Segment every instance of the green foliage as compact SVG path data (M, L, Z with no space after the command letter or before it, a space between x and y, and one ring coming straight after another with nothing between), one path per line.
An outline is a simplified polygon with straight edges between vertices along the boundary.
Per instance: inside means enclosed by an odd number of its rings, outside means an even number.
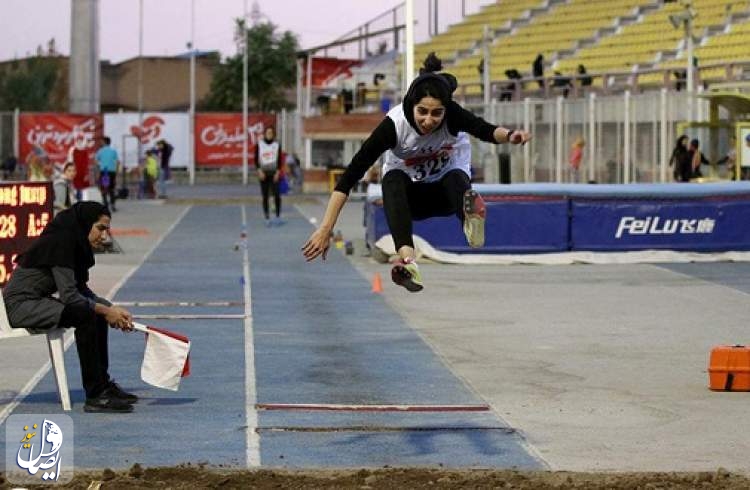
M45 111L53 109L51 102L53 90L58 80L59 63L56 58L30 58L21 63L14 63L6 70L0 73L0 110L11 110L18 108L23 111Z
M298 49L298 37L289 31L280 34L276 33L276 26L269 22L258 24L246 29L243 20L237 19L238 32L246 31L248 50L248 101L250 110L264 112L282 109L291 105L286 99L285 93L290 88L296 86L296 53ZM243 55L241 51L229 58L215 69L210 92L201 106L202 110L225 111L242 111L242 85Z

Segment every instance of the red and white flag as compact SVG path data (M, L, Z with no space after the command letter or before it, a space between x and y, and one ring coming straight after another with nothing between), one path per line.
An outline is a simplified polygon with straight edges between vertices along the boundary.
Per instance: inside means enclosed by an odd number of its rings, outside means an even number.
M144 382L160 388L177 391L181 378L190 375L189 351L191 343L187 337L170 331L140 324L134 322L134 328L146 334L146 344L141 371L141 376Z

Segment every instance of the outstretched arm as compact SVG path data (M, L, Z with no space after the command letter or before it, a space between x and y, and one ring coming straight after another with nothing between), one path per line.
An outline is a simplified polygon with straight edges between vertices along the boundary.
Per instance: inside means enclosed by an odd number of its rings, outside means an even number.
M519 129L511 129L491 124L486 121L482 118L461 107L458 103L452 102L448 108L448 119L449 129L452 134L456 134L460 131L465 132L485 142L497 144L507 143L516 144L525 144L531 137L530 133L524 131Z
M330 242L330 236L340 213L348 197L345 193L335 190L332 194L329 200L322 223L314 233L309 238L302 248L303 255L307 261L313 260L320 255L325 261Z
M319 227L313 233L302 248L303 255L308 262L320 256L325 260L329 246L331 233L351 190L383 152L395 146L396 142L395 126L390 118L386 117L363 144L341 177L329 200L324 217Z

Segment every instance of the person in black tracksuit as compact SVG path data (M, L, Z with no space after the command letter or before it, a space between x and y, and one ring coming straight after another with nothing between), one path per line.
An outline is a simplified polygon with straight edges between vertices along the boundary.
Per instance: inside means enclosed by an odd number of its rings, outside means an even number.
M673 171L673 176L676 182L689 182L693 172L692 165L692 155L689 150L688 145L689 137L686 135L681 135L677 141L669 162L669 166L674 166Z
M379 157L385 153L382 183L384 208L388 225L400 260L391 270L393 282L413 292L420 291L423 287L415 259L416 255L412 235L412 220L422 220L430 217L456 215L462 223L468 243L471 247L481 247L484 243L484 228L485 212L484 203L478 193L471 189L471 146L468 138L469 134L487 142L523 144L531 137L527 132L492 125L463 108L451 99L457 85L456 78L449 74L440 72L443 63L431 52L418 76L412 83L402 103L393 108L363 144L340 179L329 201L325 215L320 226L302 247L303 254L308 261L327 254L330 235L350 191Z
M279 143L275 139L275 129L270 126L265 129L264 138L260 140L256 146L255 153L255 161L262 193L263 210L267 226L281 223L281 200L279 184L282 173L281 148ZM273 192L276 218L274 222L270 221L270 214L269 199L271 191Z

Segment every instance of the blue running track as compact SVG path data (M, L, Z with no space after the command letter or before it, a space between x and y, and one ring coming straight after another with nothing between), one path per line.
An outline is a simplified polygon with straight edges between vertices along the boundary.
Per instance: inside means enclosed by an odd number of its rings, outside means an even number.
M115 380L141 397L134 413L123 415L85 414L82 409L84 399L74 344L65 355L74 408L70 413L75 425L75 467L80 468L127 468L136 462L149 467L192 462L228 467L250 466L311 468L334 467L427 466L542 469L546 466L528 451L521 436L491 411L370 411L262 410L263 406L276 404L415 405L482 407L485 402L454 375L430 347L381 296L370 293L370 284L338 250L331 250L327 262L305 263L299 251L312 226L296 212L290 212L283 227L265 228L258 206L246 207L252 302L252 339L246 337L243 302L243 250L234 250L242 228L241 206L205 206L192 208L117 294L116 301L223 301L237 304L229 307L168 307L130 308L135 314L165 314L238 315L231 319L143 321L190 336L192 375L184 380L178 393L155 389L139 380L144 343L141 335L110 331L110 371ZM13 413L60 413L52 374L48 373ZM248 428L248 413L256 414L256 406L246 404L246 392L254 393L261 409L257 411L257 428ZM254 379L247 379L246 342L252 342L255 354ZM259 440L259 453L248 452L248 431Z

